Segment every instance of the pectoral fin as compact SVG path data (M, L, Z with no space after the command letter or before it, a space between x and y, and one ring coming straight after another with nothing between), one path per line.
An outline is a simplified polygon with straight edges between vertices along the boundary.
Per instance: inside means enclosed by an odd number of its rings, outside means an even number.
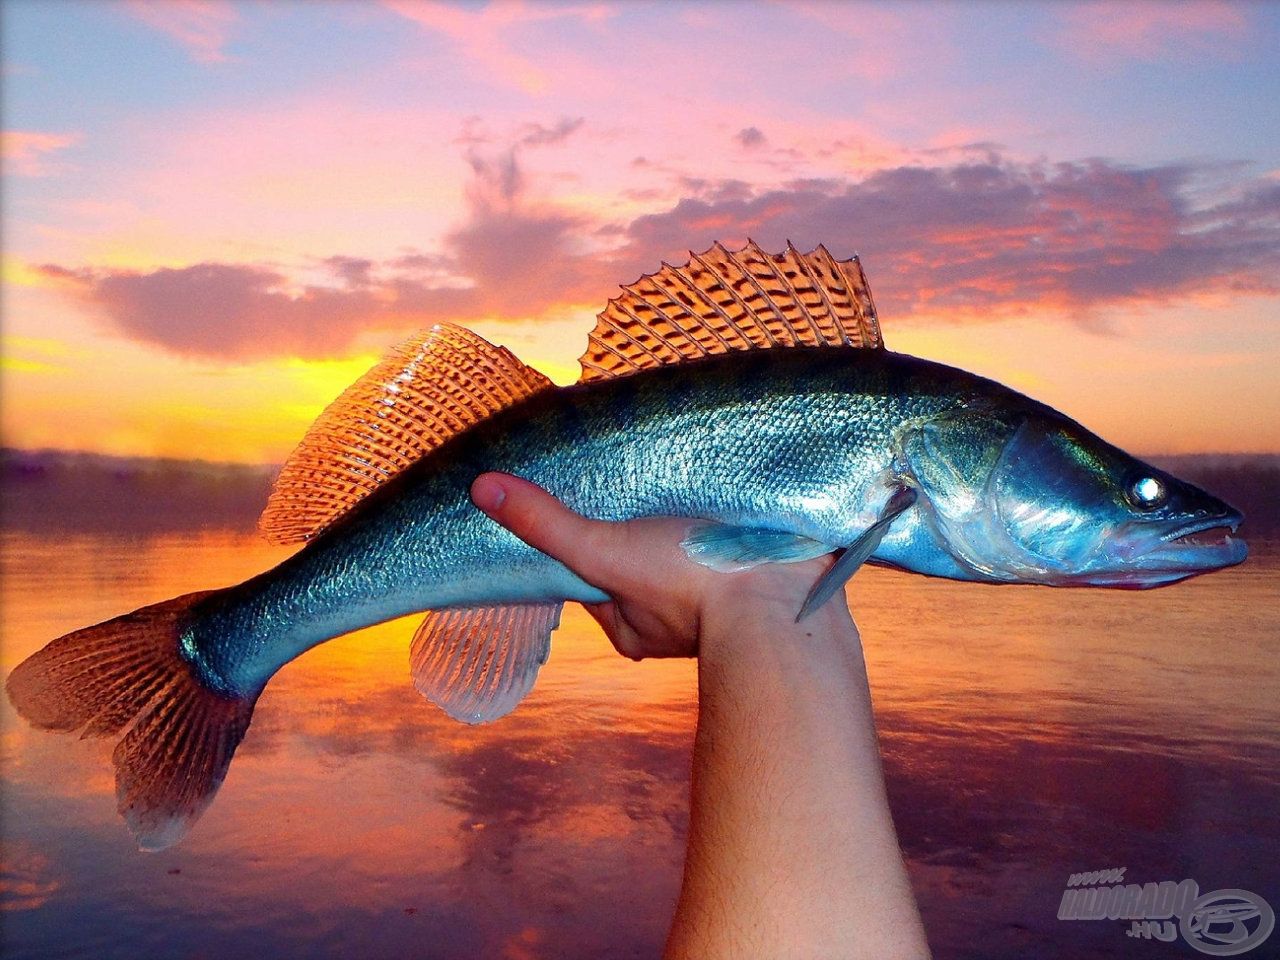
M844 551L829 571L816 583L803 604L796 618L796 623L801 621L831 598L854 574L857 570L876 550L894 520L917 501L916 489L901 486L887 501L879 518Z
M538 671L548 658L551 634L558 625L563 603L555 602L438 610L429 613L415 635L411 648L411 668L415 686L421 693L455 719L472 724L495 720L509 713L533 687Z
M767 529L729 525L712 522L703 522L695 525L681 543L688 557L695 562L720 572L736 572L766 563L790 563L814 558L832 552L833 546L803 536Z

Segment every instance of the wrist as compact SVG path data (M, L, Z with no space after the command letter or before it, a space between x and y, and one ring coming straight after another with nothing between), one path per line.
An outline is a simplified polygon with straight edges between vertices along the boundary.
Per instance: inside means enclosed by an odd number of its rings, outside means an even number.
M807 591L792 590L781 594L767 590L757 591L734 589L709 598L700 614L699 637L699 656L711 662L743 660L782 646L806 650L809 657L823 658L851 648L860 652L859 636L843 595L838 595L797 624L796 617Z
M738 721L773 737L783 730L809 737L829 737L833 725L845 735L866 736L863 727L870 728L870 694L859 636L842 597L837 597L797 625L793 609L759 608L748 605L714 611L705 619L699 639L698 665L700 704L738 715Z

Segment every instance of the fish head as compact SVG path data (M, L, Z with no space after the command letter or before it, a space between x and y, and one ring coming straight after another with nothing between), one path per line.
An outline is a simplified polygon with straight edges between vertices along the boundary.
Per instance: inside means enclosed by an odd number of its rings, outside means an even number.
M1243 516L1223 501L1112 446L1067 417L1045 408L1017 414L986 410L966 410L912 428L903 445L907 469L923 495L924 511L938 541L962 566L984 579L1069 586L1154 587L1242 562L1248 553L1245 543L1234 535Z

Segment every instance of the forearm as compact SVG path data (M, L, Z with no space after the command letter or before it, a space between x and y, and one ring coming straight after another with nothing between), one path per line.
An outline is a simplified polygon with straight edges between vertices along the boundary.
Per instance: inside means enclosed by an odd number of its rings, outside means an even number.
M798 626L782 615L780 605L732 606L703 623L699 657L700 709L694 760L690 831L683 889L665 956L669 957L922 957L929 953L887 805L861 647L845 605L836 600Z
M769 564L731 576L689 563L678 545L690 530L687 519L646 518L613 525L578 516L535 485L501 474L484 474L471 489L475 504L530 545L558 560L613 599L588 607L619 651L628 657L699 656L700 710L694 762L690 832L684 884L666 953L669 958L875 957L879 960L927 956L927 949L887 806L860 644L842 596L833 598L799 626L791 619L831 558L792 564Z

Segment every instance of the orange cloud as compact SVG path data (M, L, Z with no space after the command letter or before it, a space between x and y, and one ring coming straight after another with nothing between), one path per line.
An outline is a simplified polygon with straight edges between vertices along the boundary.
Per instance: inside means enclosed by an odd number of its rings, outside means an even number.
M73 268L48 263L35 269L45 284L73 294L126 336L183 355L243 359L283 356L344 356L371 332L403 331L441 320L471 322L488 318L514 319L537 318L554 308L602 301L617 281L610 261L582 251L579 240L592 226L578 216L527 200L514 148L491 158L473 152L469 157L474 176L468 195L471 214L466 222L446 235L440 254L410 253L383 261L335 254L311 265L320 282L299 283L275 267L249 263L202 262L188 266L151 269Z
M231 30L238 19L238 14L233 5L223 0L165 0L159 3L148 0L130 0L126 8L132 16L180 43L195 61L201 63L220 63L230 59L224 49Z
M77 144L82 139L80 133L56 133L6 130L0 133L0 154L8 174L33 177L46 176L56 170L49 161L52 154Z

